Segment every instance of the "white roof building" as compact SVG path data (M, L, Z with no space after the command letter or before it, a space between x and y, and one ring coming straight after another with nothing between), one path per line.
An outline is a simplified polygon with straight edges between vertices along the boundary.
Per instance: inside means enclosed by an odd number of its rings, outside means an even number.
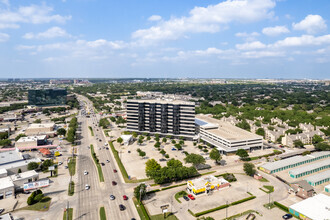
M289 208L289 212L298 217L301 215L305 216L305 218L319 220L326 220L330 219L330 197L324 194L319 194L317 195L309 198L290 206Z
M133 141L132 135L121 135L121 137L123 140L123 144L127 146L131 143L132 139Z

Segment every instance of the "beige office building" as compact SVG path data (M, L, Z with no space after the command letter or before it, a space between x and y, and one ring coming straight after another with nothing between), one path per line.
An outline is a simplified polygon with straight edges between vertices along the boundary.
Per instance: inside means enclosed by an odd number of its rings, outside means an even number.
M30 124L28 128L26 129L25 134L29 136L33 135L48 134L50 135L54 133L55 123L49 123L47 124Z

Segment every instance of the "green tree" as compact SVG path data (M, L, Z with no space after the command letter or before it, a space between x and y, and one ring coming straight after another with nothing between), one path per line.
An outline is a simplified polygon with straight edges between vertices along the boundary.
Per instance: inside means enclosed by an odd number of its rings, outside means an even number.
M41 201L44 196L43 194L39 194L35 196L34 201L36 203Z
M294 143L294 147L298 148L302 148L304 145L302 141L300 140L295 140Z
M151 137L149 136L147 136L147 140L150 141L151 139Z
M32 123L36 123L40 124L41 123L41 119L37 119Z
M312 139L312 143L315 144L317 144L324 141L320 136L315 134Z
M160 142L156 142L154 145L154 147L159 148L160 146Z
M138 134L135 132L133 132L132 135L134 138L137 138Z
M7 139L3 139L5 140L0 140L0 146L10 146L11 144L11 140Z
M28 170L34 170L38 168L39 166L39 164L35 162L30 162L27 167Z
M73 128L69 128L68 132L67 133L67 138L66 136L67 141L73 144L75 140L75 129Z
M116 118L114 117L110 117L110 120L113 122L117 121L116 120Z
M322 143L319 143L315 145L315 149L323 151L330 151L330 147L329 143L324 142L320 142Z
M118 136L117 141L120 145L123 143L123 139L120 137L119 138Z
M239 156L241 160L246 160L248 157L249 156L246 150L242 149L238 149L236 153L236 155L238 155Z
M172 159L168 161L167 162L167 166L172 168L176 168L181 167L183 166L181 161L179 160Z
M196 166L200 164L205 164L206 161L205 160L203 156L196 154L193 153L188 155L184 158L184 160L186 163L190 163L194 165L192 166Z
M250 131L251 127L250 126L246 120L244 120L236 124L236 126L242 128L242 129Z
M219 163L221 160L221 156L219 150L215 148L213 148L210 153L209 155L212 160L215 160L216 163Z
M106 129L110 124L110 123L107 118L102 118L101 120L100 118L99 125L99 126L103 128L104 129Z
M66 133L66 129L62 128L59 128L57 131L57 135L64 135L65 137Z
M8 139L8 132L1 132L0 135L0 140Z
M143 199L146 194L146 185L142 183L143 184L141 184L134 188L134 195L136 199L140 202L140 197L142 201Z
M256 130L256 134L261 136L265 137L265 130L263 128L259 128Z
M170 142L173 144L176 144L176 141L174 139Z
M141 145L142 145L143 141L143 139L138 139L138 144Z
M18 175L20 173L22 173L22 171L19 167L18 171Z
M176 149L177 147L178 150L182 150L182 146L179 144L176 144L174 145Z
M162 140L163 143L166 143L167 142L167 138L165 136Z
M145 172L146 170L146 175L149 177L153 178L157 175L161 168L160 164L154 159L149 159L146 163Z
M250 176L253 176L256 172L254 164L250 163L244 163L243 165L243 169L246 174Z
M29 196L27 200L27 204L29 205L33 205L34 203L34 198L30 196Z

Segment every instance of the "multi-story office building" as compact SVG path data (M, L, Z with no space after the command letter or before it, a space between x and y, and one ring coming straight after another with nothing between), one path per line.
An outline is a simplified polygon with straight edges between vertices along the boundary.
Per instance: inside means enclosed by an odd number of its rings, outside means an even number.
M44 106L51 106L64 105L66 104L67 96L67 90L65 89L34 89L32 90L28 90L28 101L29 105Z
M144 133L158 133L164 135L169 135L180 136L190 138L194 137L195 133L195 103L191 102L182 101L176 100L127 100L127 130L132 131Z

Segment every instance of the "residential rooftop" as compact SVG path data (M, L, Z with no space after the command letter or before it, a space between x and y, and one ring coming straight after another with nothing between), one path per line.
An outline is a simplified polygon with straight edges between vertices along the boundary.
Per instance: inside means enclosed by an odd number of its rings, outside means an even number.
M262 136L257 135L240 128L233 125L227 122L221 121L208 116L199 114L200 115L196 115L195 123L209 132L226 140L230 142L257 139L262 139Z

